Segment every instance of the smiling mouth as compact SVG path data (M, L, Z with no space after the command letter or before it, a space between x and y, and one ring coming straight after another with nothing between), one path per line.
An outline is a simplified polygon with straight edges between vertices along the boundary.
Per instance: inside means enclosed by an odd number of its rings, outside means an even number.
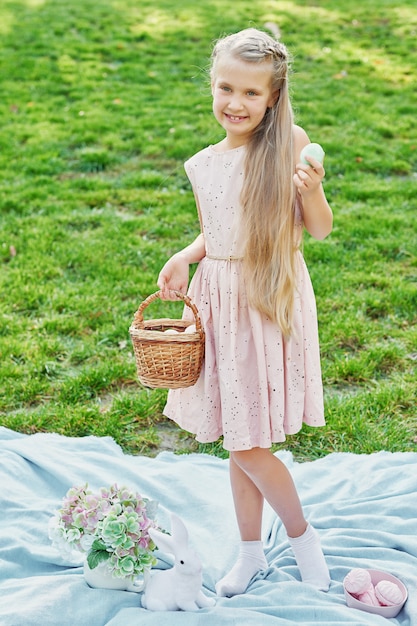
M226 118L233 122L240 122L243 120L247 119L247 116L234 116L229 114L225 114Z

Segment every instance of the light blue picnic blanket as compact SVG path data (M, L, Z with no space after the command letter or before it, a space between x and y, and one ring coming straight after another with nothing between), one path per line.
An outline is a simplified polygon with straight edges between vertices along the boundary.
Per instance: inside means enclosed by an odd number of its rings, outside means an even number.
M56 552L48 538L48 522L70 486L87 483L93 489L112 484L126 485L159 502L158 522L169 530L169 512L174 511L185 521L192 542L203 562L205 594L214 597L214 583L233 565L238 537L228 479L228 462L212 456L195 454L180 456L165 451L155 458L125 455L111 438L68 438L52 434L23 435L0 427L0 626L198 626L274 626L290 624L314 625L323 624L417 625L417 454L381 452L369 455L336 454L308 463L296 463L288 450L277 453L290 469L300 494L307 517L319 532L333 582L327 594L302 583L282 525L270 509L265 509L263 535L269 567L252 581L246 594L232 598L218 598L215 607L192 612L153 613L140 608L140 594L89 588L84 580L82 565L74 567ZM354 567L381 569L400 577L408 588L409 598L401 614L390 620L346 607L342 583L344 576ZM159 567L167 567L170 557L159 552Z

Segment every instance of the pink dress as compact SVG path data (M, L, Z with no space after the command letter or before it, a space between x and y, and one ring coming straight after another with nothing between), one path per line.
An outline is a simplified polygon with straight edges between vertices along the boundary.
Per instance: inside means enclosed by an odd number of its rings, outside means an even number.
M258 311L248 306L242 274L242 250L239 244L239 198L243 178L244 146L224 152L217 152L209 145L184 164L199 205L206 247L206 255L199 264L190 284L189 294L199 311L206 335L205 360L201 374L196 384L189 388L170 390L164 413L182 428L195 435L199 442L213 442L223 435L223 447L229 451L250 449L254 447L269 448L273 442L283 442L286 435L298 432L304 422L312 426L324 426L323 400L315 298L310 278L302 254L298 252L298 291L295 302L294 323L295 334L288 340L284 340L279 328ZM192 313L187 306L184 316L192 318Z

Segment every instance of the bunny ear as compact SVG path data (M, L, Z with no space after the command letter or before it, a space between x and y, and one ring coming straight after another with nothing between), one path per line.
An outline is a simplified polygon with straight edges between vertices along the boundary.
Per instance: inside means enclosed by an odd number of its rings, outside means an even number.
M182 520L178 516L171 512L171 525L173 542L173 546L176 550L186 548L188 547L188 532L186 527Z
M154 528L149 528L148 532L151 538L159 550L172 554L174 554L174 549L173 540L171 536L158 530Z
M188 547L188 532L182 520L178 516L171 512L171 536L154 528L150 528L148 532L151 538L154 542L159 550L175 555L179 551Z

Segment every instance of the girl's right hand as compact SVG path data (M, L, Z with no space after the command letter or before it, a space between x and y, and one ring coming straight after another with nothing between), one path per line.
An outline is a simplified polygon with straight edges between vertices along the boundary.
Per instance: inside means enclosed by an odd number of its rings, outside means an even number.
M178 291L184 294L186 293L188 287L189 277L189 264L185 256L178 252L169 259L160 272L157 283L161 291L160 296L162 300L178 300L177 296L172 292Z

